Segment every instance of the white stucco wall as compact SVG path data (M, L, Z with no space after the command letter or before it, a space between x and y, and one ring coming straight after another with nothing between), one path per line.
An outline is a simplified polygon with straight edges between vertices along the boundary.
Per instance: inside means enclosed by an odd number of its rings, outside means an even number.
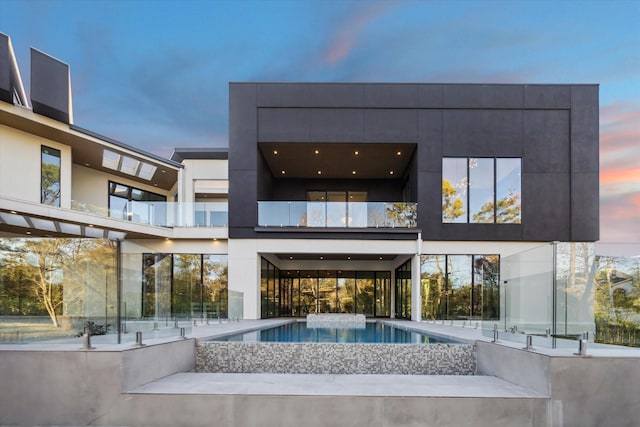
M71 204L72 172L71 164L72 160L70 147L56 142L4 126L0 126L0 193L4 197L27 201L40 204L41 170L41 145L59 150L61 154L61 172L60 170L61 208L69 208Z
M185 166L183 172L183 188L178 190L180 201L189 202L195 202L194 182L198 180L209 180L228 181L228 160L221 160L209 159L205 160L199 159L186 159L181 163ZM220 194L226 195L226 192Z

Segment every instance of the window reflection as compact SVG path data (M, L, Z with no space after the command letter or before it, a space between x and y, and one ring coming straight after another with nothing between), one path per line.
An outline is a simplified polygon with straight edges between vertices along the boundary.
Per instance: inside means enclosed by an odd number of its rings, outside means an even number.
M458 223L467 221L467 194L467 159L461 158L443 158L442 183L442 220L446 223Z
M499 274L499 257L495 255L421 255L421 264L422 317L426 319L499 319L500 303Z
M41 203L49 206L60 207L60 194L61 189L60 185L61 173L61 151L45 146L41 146Z
M278 316L304 316L310 313L360 313L370 317L390 317L390 299L391 295L390 272L326 270L290 270L282 271L262 257L261 280L261 314L263 318ZM408 285L410 289L410 276Z
M521 158L443 158L442 183L442 223L521 223Z

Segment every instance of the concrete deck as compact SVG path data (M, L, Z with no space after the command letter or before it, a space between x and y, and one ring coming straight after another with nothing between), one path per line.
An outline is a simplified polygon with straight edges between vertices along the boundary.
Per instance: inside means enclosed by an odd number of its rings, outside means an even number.
M486 376L445 376L423 375L324 375L298 374L231 374L209 373L178 373L146 384L129 391L130 394L193 394L226 395L351 396L407 397L456 397L547 398L547 396L494 377Z

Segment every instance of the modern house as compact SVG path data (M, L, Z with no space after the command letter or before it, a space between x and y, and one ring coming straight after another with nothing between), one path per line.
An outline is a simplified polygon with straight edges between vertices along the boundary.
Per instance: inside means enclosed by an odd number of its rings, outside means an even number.
M231 83L230 88L229 149L229 284L245 294L245 317L300 316L308 312L359 312L368 316L419 319L497 320L505 317L507 301L502 283L521 272L502 272L501 260L546 242L591 242L598 239L598 85L330 84ZM517 301L537 301L520 294Z
M508 270L509 257L550 242L592 242L598 240L598 85L449 84L314 84L230 83L229 149L179 148L168 160L74 125L69 66L35 49L31 52L31 97L28 101L8 36L3 36L0 117L0 233L5 238L27 237L108 239L113 256L98 263L83 262L82 282L107 283L103 297L78 304L68 291L57 309L61 316L92 317L100 313L121 327L123 320L226 317L252 319L303 315L319 312L362 313L369 317L499 322L510 316L515 323L536 325L536 318L518 319L536 300L536 293L523 287L509 296L506 284L525 272ZM579 330L594 322L590 315L573 318ZM538 309L541 325L551 313ZM14 310L5 299L3 314Z
M29 97L8 36L0 35L0 380L0 425L301 425L338 425L347 420L354 425L518 425L565 426L635 425L640 370L637 352L620 346L637 346L640 339L640 267L637 257L597 256L593 244L599 238L598 85L482 84L229 83L229 143L228 148L179 148L167 159L75 125L69 65L32 48ZM311 313L354 313L365 323L459 337L463 342L429 349L411 340L373 351L370 342L346 349L338 339L321 348L305 343L275 346L275 358L261 351L272 343L206 342L209 338L242 331L258 336L257 327L293 324ZM427 377L423 371L393 375L398 347L407 347L408 361L421 368L439 364L452 353L464 353L469 375ZM285 353L305 368L349 359L354 365L382 367L380 375L361 376L322 372L307 376L286 370ZM199 353L232 358L221 375L196 372ZM586 358L583 337L596 338ZM303 357L299 345L320 353ZM245 343L233 353L224 349Z

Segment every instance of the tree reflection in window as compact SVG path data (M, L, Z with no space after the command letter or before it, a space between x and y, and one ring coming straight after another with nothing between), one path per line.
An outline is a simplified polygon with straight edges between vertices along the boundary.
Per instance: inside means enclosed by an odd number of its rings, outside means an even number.
M443 158L442 199L442 222L447 223L521 223L521 158L499 158L495 159L479 158Z
M41 203L49 206L60 207L60 200L61 190L60 186L61 172L61 155L60 151L46 146L41 146Z

